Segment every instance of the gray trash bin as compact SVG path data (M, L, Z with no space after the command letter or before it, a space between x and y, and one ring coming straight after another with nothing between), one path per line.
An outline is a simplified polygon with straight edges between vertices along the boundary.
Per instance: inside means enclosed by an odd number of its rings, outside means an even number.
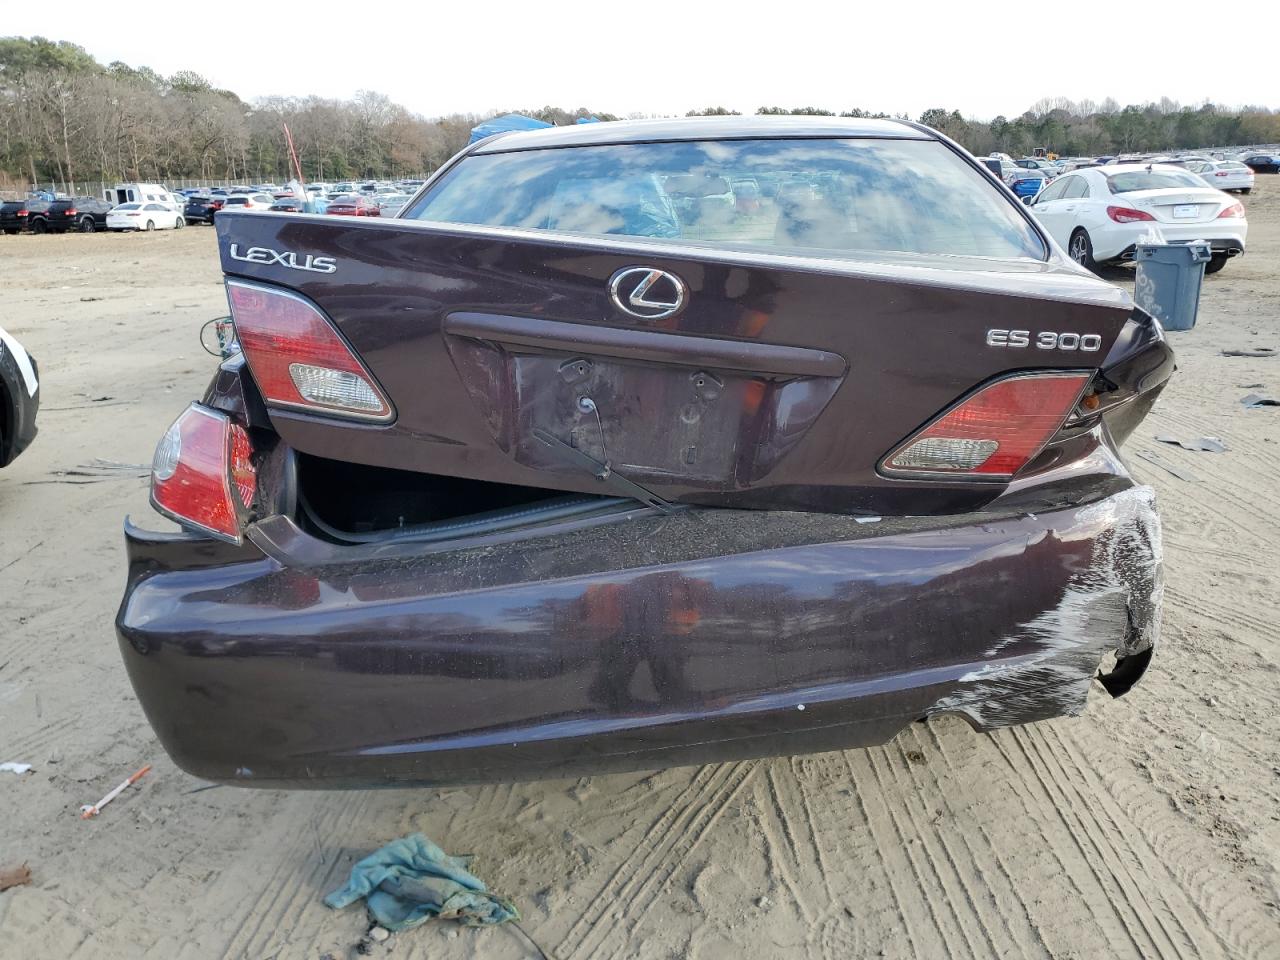
M1212 258L1209 243L1195 242L1187 244L1138 244L1135 250L1136 272L1135 299L1138 306L1159 320L1164 329L1176 331L1192 329L1195 325L1205 264Z

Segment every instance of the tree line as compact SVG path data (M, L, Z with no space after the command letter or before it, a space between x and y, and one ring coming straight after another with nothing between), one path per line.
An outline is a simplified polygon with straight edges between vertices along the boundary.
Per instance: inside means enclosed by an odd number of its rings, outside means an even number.
M284 128L287 123L306 178L324 180L407 176L431 172L467 143L471 128L489 116L460 113L431 119L415 114L380 93L364 90L348 101L315 97L264 97L247 102L190 71L165 77L146 67L100 63L78 45L41 38L0 37L0 178L33 182L58 181L74 192L76 181L287 178L292 172ZM1020 117L980 121L943 108L928 109L919 118L981 155L998 149L1018 156L1042 145L1063 155L1280 142L1280 113L1265 107L1182 106L1171 101L1122 107L1113 100L1075 102L1059 98L1041 100ZM548 107L514 110L560 125L590 116L603 121L620 119L611 113ZM815 107L761 106L756 113L889 117L856 109L838 113ZM709 107L688 115L734 114L725 107Z

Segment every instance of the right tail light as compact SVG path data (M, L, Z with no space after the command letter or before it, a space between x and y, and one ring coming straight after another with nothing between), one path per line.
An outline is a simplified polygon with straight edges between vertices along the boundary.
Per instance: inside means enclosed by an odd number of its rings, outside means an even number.
M999 380L976 391L905 441L882 462L882 470L889 475L925 477L971 477L977 479L1009 479L1032 460L1061 428L1074 409L1093 376L1092 372L1067 371L1018 375Z
M238 339L255 380L268 404L365 420L388 421L394 416L390 403L360 359L319 309L296 293L231 279L226 282L231 312Z

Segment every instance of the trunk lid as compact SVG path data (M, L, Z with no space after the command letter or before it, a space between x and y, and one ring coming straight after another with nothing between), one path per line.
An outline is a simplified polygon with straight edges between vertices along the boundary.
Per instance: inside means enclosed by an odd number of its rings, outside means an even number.
M373 425L285 409L271 410L272 425L295 449L318 456L421 472L584 493L604 493L593 462L669 501L730 507L806 509L848 513L956 512L990 501L1005 485L988 481L888 479L876 470L882 458L933 417L985 381L1016 370L1098 368L1129 316L1133 305L1119 290L1063 264L930 257L866 262L728 251L623 238L583 238L533 231L286 214L223 213L216 220L224 273L298 291L325 312L362 359L396 408L393 422ZM611 298L611 282L632 268L674 275L686 286L687 304L671 317L632 317ZM658 315L673 293L661 281L629 303ZM1036 349L1041 331L1073 335L1059 342L1099 344L1093 351ZM992 330L1029 331L1027 347L987 343Z
M1235 202L1217 190L1209 188L1201 190L1193 188L1166 188L1153 190L1126 192L1116 196L1122 203L1151 214L1159 222L1177 224L1212 222L1222 210Z

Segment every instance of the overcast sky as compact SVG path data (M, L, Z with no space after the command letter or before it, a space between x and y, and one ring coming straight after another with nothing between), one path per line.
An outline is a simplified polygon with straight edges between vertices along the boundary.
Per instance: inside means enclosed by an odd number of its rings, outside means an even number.
M359 88L376 90L426 116L552 105L617 113L670 114L717 104L750 113L760 105L860 108L916 116L931 106L959 109L967 117L1017 116L1042 96L1142 102L1166 96L1184 103L1280 104L1274 33L1262 23L1213 26L1210 5L1176 0L1133 4L1051 3L1029 0L826 2L632 2L460 2L298 3L296 18L283 3L195 7L176 3L63 0L55 5L7 3L0 32L77 42L103 63L119 60L168 75L186 68L247 99L273 94L350 98ZM292 19L310 25L309 37L291 43L286 27Z

